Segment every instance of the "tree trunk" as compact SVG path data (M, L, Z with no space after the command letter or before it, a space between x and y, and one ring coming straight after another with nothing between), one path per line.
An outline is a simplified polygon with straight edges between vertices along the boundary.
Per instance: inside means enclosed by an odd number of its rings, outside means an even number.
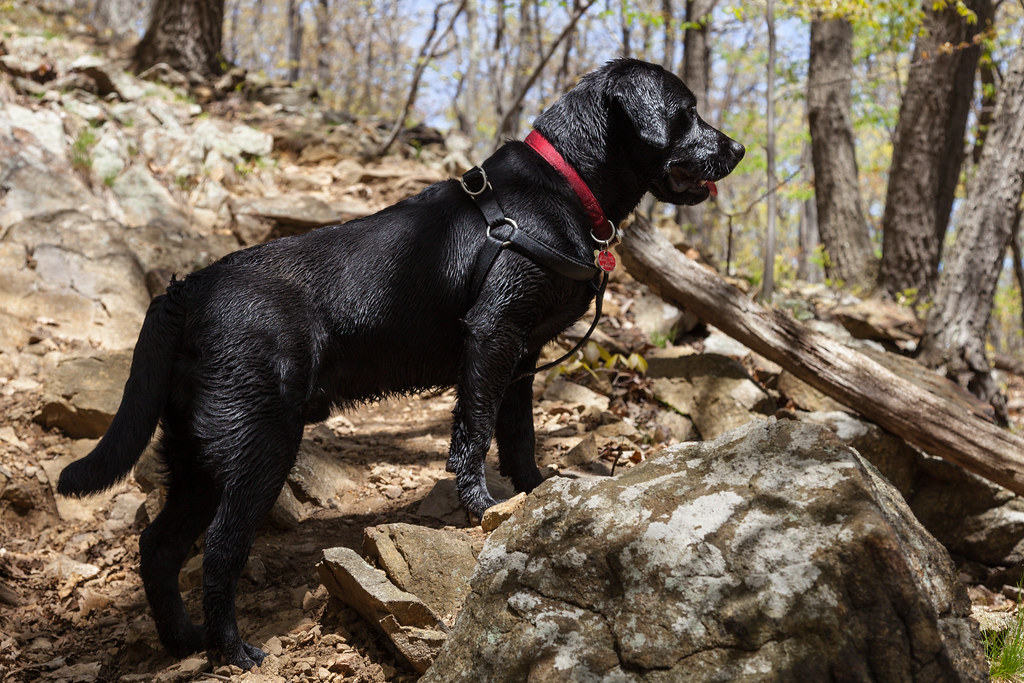
M973 93L974 76L980 52L980 46L960 47L964 43L971 44L974 36L990 22L993 12L992 0L967 0L966 5L977 14L978 21L971 25L957 11L953 3L947 3L944 9L934 10L932 0L924 0L924 33L915 42L913 64L901 105L895 136L883 222L883 252L879 283L884 294L895 299L902 293L930 296L937 280L942 247L963 159L965 130ZM953 45L952 51L943 49L946 44Z
M852 81L853 29L847 18L816 18L811 22L807 105L814 175L815 197L819 234L827 255L825 266L826 276L844 286L866 292L874 287L877 274L877 263L861 202L852 121L851 85Z
M183 73L193 72L206 79L222 74L226 65L221 54L221 47L224 12L224 0L156 0L147 31L135 50L132 67L137 71L142 71L161 61Z
M998 394L991 372L985 346L993 299L1006 250L1015 229L1016 211L1024 190L1024 48L1017 48L997 97L997 106L976 173L971 180L955 244L941 276L933 305L928 312L925 334L920 345L920 358L927 366L944 368L947 375L985 401L992 401Z
M719 0L687 0L686 7L682 71L681 77L697 98L699 108L707 110L709 104L708 99L711 56L709 38L709 28L712 12ZM706 209L704 203L691 206L680 206L677 210L678 221L685 234L693 234L694 245L701 253L708 254L712 245L711 227L705 219Z
M766 9L766 16L768 39L768 53L766 83L766 165L768 194L766 210L767 216L766 237L764 249L762 284L760 295L761 300L770 302L774 293L774 271L777 212L777 185L775 169L775 25L773 0L767 0Z
M787 370L799 378L928 453L944 458L1024 496L1024 439L996 426L979 414L970 401L948 399L924 389L843 344L807 328L783 311L766 309L753 302L717 274L689 260L643 219L638 218L625 230L619 250L631 276L645 284L665 300L692 313Z
M1024 332L1024 255L1022 255L1021 239L1020 237L1022 212L1019 206L1014 221L1014 226L1011 232L1010 244L1013 261L1013 268L1018 289L1018 294L1021 300L1021 327Z
M288 0L287 4L288 80L291 84L299 80L301 65L303 26L301 15L301 4L296 0Z
M314 10L316 25L317 55L316 63L317 85L319 90L326 91L331 80L330 65L330 53L331 37L329 0L318 0Z
M811 256L815 251L819 243L819 235L816 203L812 197L801 202L800 219L798 227L799 239L799 249L797 263L797 279L809 282L822 282L820 269L812 263ZM806 171L810 171L813 165L809 143L804 143L801 155L801 167Z

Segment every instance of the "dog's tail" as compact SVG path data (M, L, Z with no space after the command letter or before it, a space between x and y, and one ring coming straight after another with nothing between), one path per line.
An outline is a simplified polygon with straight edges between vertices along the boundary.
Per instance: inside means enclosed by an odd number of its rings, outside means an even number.
M109 488L129 474L148 444L163 412L170 389L175 354L179 347L185 316L185 306L177 281L172 281L167 293L153 299L147 312L134 352L129 376L120 405L108 429L97 446L85 457L68 465L60 474L57 492L66 496L80 496Z

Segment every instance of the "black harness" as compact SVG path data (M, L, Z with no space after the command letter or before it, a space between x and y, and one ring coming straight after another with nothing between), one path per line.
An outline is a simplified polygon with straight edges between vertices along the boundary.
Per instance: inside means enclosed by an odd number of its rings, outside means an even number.
M501 251L507 247L511 248L542 266L573 280L583 282L590 281L596 293L595 317L586 334L565 354L556 360L538 367L519 376L515 380L553 368L571 357L589 340L601 317L603 300L611 268L599 267L592 262L588 263L565 253L537 239L520 229L514 220L504 215L484 170L477 165L465 173L460 180L461 187L473 200L484 216L487 226L487 237L483 246L478 252L473 266L472 297L473 302L478 297L488 274ZM604 246L601 254L610 256L607 251L610 241L600 243ZM600 274L600 285L593 282Z

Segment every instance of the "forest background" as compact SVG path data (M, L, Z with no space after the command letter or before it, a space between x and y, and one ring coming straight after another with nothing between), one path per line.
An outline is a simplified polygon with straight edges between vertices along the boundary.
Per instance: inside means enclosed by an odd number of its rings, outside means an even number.
M686 238L718 271L745 278L768 300L778 286L797 280L817 281L864 296L877 296L911 306L927 324L918 355L987 401L999 394L989 372L992 358L1024 359L1021 256L1021 187L1024 182L1024 48L1024 3L1019 0L925 0L920 5L895 0L810 2L787 0L574 0L570 2L453 0L214 0L154 0L121 0L68 0L92 13L98 32L127 41L168 29L168 21L149 23L163 12L195 14L197 4L219 30L217 59L187 63L192 50L174 48L183 61L172 66L213 76L233 65L315 89L324 103L342 116L387 121L396 129L424 122L462 140L472 159L480 160L505 139L523 137L535 115L585 73L614 57L629 56L659 63L682 77L696 94L703 117L746 145L748 155L711 203L678 209L649 202L640 209L659 221L679 224ZM985 161L983 151L991 131L998 141ZM179 44L195 37L185 31L164 44ZM140 48L135 58L142 69L148 56Z

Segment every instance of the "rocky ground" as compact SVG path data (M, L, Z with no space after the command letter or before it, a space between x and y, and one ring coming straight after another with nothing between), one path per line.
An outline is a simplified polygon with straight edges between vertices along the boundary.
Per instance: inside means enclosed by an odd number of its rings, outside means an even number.
M6 195L0 210L0 508L0 678L4 681L350 680L415 681L419 672L357 610L329 594L316 568L325 548L343 546L364 554L366 529L396 522L452 531L475 553L487 535L460 510L444 466L454 397L451 391L401 397L347 411L308 429L299 465L257 542L242 580L238 606L242 635L270 653L262 669L251 673L210 665L202 655L178 663L160 650L138 576L138 533L159 508L161 490L148 466L113 491L79 502L54 497L53 486L62 466L89 451L119 398L126 360L148 298L172 272L184 273L241 246L371 212L466 167L468 150L423 128L392 157L377 159L371 153L385 127L318 110L309 93L234 74L217 87L189 85L181 74L159 73L144 81L127 77L114 60L117 51L82 38L56 41L25 29L8 25L0 51L0 174ZM1008 615L1020 576L1024 507L1014 496L949 469L862 422L764 359L662 303L619 269L606 296L604 321L584 359L535 381L538 460L550 475L601 478L643 462L670 443L712 438L751 419L796 418L823 423L852 440L898 486L926 526L950 549L978 607ZM914 341L906 313L881 311L818 286L799 286L781 304L841 340L897 351ZM200 611L200 548L180 579L191 610ZM1004 375L1015 430L1024 426L1024 378ZM445 578L458 574L453 566L427 564L417 570ZM440 620L451 625L455 609L439 609ZM508 486L492 473L492 491Z

